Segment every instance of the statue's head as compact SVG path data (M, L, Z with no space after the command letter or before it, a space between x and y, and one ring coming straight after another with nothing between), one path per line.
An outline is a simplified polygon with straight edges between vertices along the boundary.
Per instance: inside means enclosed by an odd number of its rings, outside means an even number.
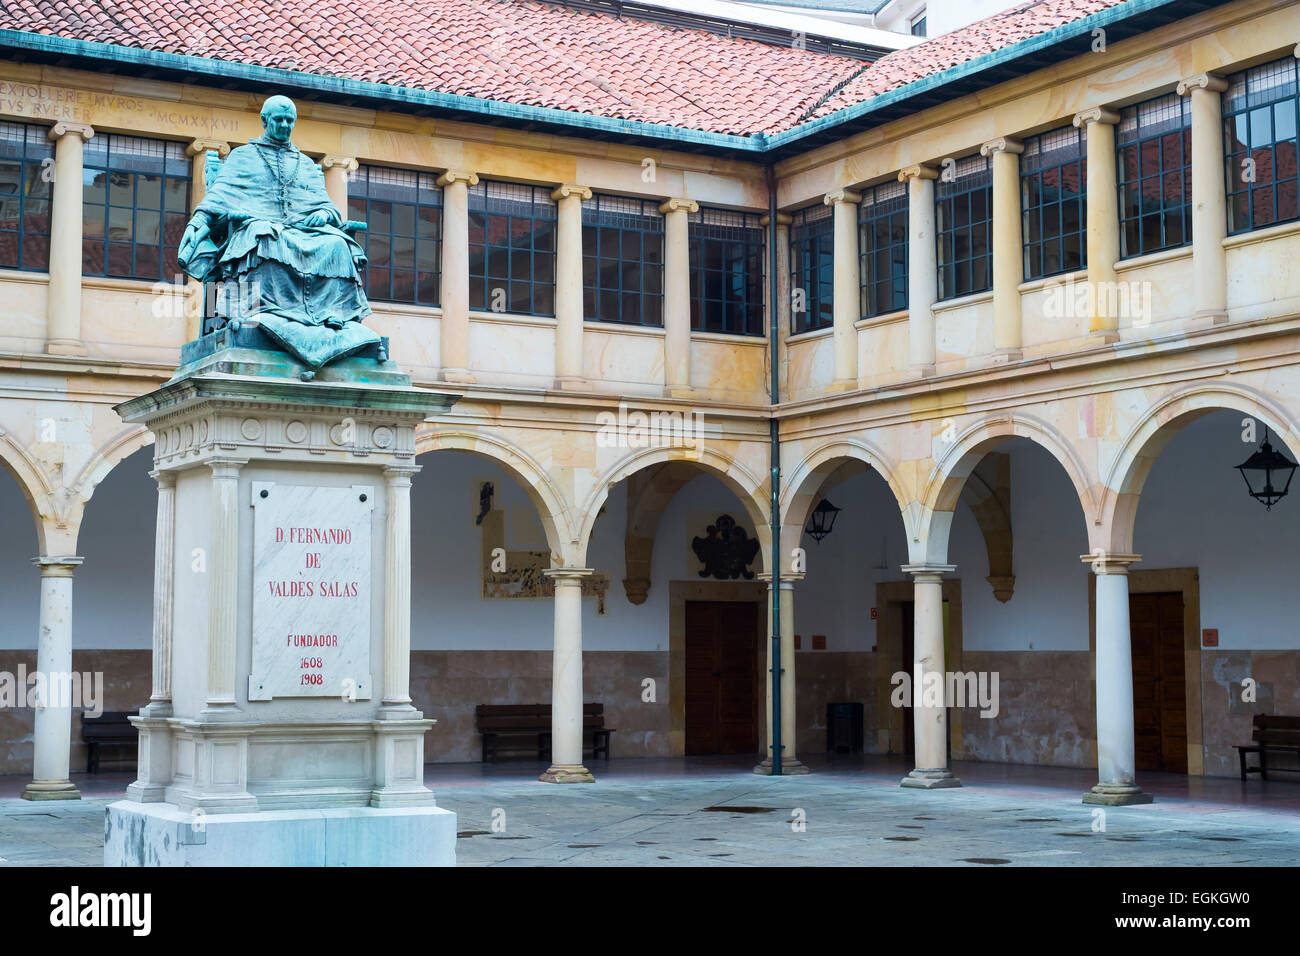
M275 95L268 98L264 103L260 114L262 123L268 137L276 143L288 143L297 118L296 107L288 97L281 95Z

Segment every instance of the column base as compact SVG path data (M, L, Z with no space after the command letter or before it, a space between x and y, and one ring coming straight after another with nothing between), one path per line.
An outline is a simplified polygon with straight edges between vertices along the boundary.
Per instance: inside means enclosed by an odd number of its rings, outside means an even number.
M858 384L856 380L842 379L837 379L827 385L825 391L829 393L838 393L854 391L858 389Z
M590 382L585 378L569 376L565 376L556 379L554 386L556 390L580 392L588 392L592 390Z
M594 777L583 765L553 765L539 777L540 782L555 783L587 783L596 782Z
M32 781L26 787L21 795L22 799L34 801L75 800L81 799L81 795L78 789L69 781Z
M478 379L466 369L452 368L446 368L442 370L441 377L443 381L456 384L476 384Z
M671 385L665 387L665 396L670 398L691 400L697 398L699 394L698 390L690 386L684 385Z
M1228 324L1229 318L1225 311L1208 311L1198 311L1193 318L1193 327L1198 329L1203 328L1209 328Z
M961 787L961 781L948 770L928 770L914 769L900 782L900 786L905 788L928 789L950 788Z
M1021 361L1023 357L1023 351L1019 348L1000 348L995 351L990 360L990 364L995 365L1011 364Z
M781 775L805 775L811 773L811 769L796 758L782 758ZM761 763L753 768L753 773L761 775L772 775L773 769L771 756L764 759Z
M1154 801L1153 795L1142 791L1134 784L1116 784L1100 783L1082 796L1082 803L1087 804L1110 806L1120 806L1150 804Z
M77 340L55 339L47 342L45 348L45 354L71 356L84 356L88 354L87 347Z
M923 378L932 377L936 375L936 366L932 364L914 365L911 369L913 376Z

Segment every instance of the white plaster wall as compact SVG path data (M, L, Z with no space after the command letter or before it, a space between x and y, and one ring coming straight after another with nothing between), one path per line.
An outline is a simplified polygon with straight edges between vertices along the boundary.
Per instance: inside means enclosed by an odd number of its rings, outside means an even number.
M520 485L495 463L468 453L445 451L420 456L424 470L415 477L412 494L413 554L412 648L416 650L472 649L479 650L550 650L553 640L553 604L549 598L483 599L480 572L480 529L475 525L481 481L492 481L495 493L493 508L506 511L507 549L546 549L545 537L533 506ZM690 541L721 513L730 514L753 535L753 529L736 498L720 481L703 474L680 490L662 516L652 566L652 584L645 604L631 605L621 584L625 574L623 547L626 517L626 486L615 486L596 525L587 561L594 570L609 574L604 614L598 614L595 596L583 600L583 645L588 650L668 650L669 580L698 580L699 564L690 551Z

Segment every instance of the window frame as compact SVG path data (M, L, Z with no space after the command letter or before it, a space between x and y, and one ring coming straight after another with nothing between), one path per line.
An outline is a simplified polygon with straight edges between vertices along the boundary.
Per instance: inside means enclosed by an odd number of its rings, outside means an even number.
M993 275L992 172L990 159L977 152L956 160L954 180L946 182L941 174L935 186L937 301L941 302L984 293L992 289ZM977 232L983 235L985 248L982 253L966 255L956 256L957 235L959 230L967 230L973 240ZM974 205L973 195L983 192L985 209L983 218L976 220L971 215ZM978 289L974 287L974 265L982 261L987 283ZM963 263L967 266L972 288L959 289L957 281ZM967 211L967 222L957 225L953 213L963 202ZM953 253L945 258L945 242L952 247Z
M1290 143L1294 156L1300 148L1300 63L1291 55L1227 76L1228 89L1221 94L1224 168L1226 183L1227 235L1236 235L1300 219L1300 172L1286 179L1278 180L1278 144ZM1253 182L1244 182L1242 173L1245 158L1257 159L1264 150L1268 151L1270 176L1267 183L1261 184L1257 160ZM1270 135L1267 147L1252 147L1254 124L1261 111L1267 111ZM1279 191L1288 186L1293 197L1294 213L1283 218L1279 214ZM1259 221L1256 215L1256 195L1267 194L1272 216L1266 221ZM1293 134L1280 140L1276 132L1279 117L1288 114ZM1234 135L1240 123L1245 123L1247 136L1243 149L1234 150ZM1273 74L1280 82L1269 84L1263 83ZM1252 91L1252 83L1259 83L1260 89Z
M367 222L367 229L356 236L366 254L367 264L361 270L362 282L368 301L435 308L441 306L442 281L441 262L445 223L443 191L437 184L437 173L373 163L360 163L348 176L348 218ZM431 297L421 294L420 245L429 242L434 246L432 277L435 294ZM412 235L408 236L395 231L397 217L392 210L396 205L412 207ZM419 236L422 209L437 209L437 235L432 237ZM371 245L376 238L386 238L389 250L387 264L375 267L371 262ZM412 241L410 269L401 268L393 262L398 239ZM396 272L409 271L412 275L412 297L406 298L396 296ZM371 210L374 203L389 204L388 229L384 231L373 228L376 213ZM413 200L371 194L374 187L407 188L413 190ZM374 279L372 269L387 271L387 288L379 295L372 286ZM409 185L398 180L411 177ZM425 201L426 196L433 197L435 201Z
M666 258L665 216L659 209L660 201L593 192L592 199L584 202L582 229L582 268L583 314L586 321L654 328L663 328L664 271ZM601 269L604 262L618 262L618 286L606 286L601 281L609 275ZM618 318L603 318L600 311L611 296L617 305ZM625 258L624 249L630 235L637 237L638 256L634 259ZM658 260L647 259L647 249L657 243L647 243L647 236L657 236ZM627 302L636 302L636 321L623 317ZM600 253L616 244L618 251L617 259ZM626 282L630 271L635 271L636 289ZM617 239L607 238L616 233Z
M1033 281L1078 271L1087 267L1087 156L1086 135L1084 127L1071 125L1054 128L1023 139L1019 177L1023 281ZM1073 167L1080 189L1076 195L1066 195L1064 185L1069 168ZM1071 237L1077 242L1078 263L1067 260L1067 242ZM1049 269L1047 260L1051 243L1056 243L1058 254L1057 266ZM1044 181L1054 173L1056 180L1056 198L1046 198L1048 188ZM1066 227L1067 209L1074 207L1075 225L1072 230ZM1055 219L1056 231L1048 235L1045 228L1051 218ZM1072 149L1063 145L1072 140Z
M907 309L909 300L909 231L910 227L908 187L905 182L895 181L863 189L858 212L858 236L860 292L859 313L864 319ZM895 257L901 249L901 273L891 269L890 275L882 278L873 267L881 256L893 266L900 262ZM888 223L891 239L882 247L873 241L876 235L876 226L882 222ZM890 299L889 309L875 307L880 293L885 287ZM901 220L902 234L901 242L891 236L897 220Z
M83 146L82 245L82 276L118 278L152 282L182 280L181 271L176 260L180 239L191 216L192 164L184 142L159 138L100 132ZM141 183L144 177L156 177L160 180L158 207L140 206ZM131 232L129 242L112 238L114 210L130 210ZM114 174L132 175L130 207L114 201ZM113 246L129 245L131 266L128 273L111 270ZM153 243L138 240L143 215L156 215L158 220L158 241ZM157 249L158 267L156 274L141 275L139 261L141 248ZM88 180L96 172L104 173L103 202L87 197ZM174 181L184 182L181 208L168 208L168 184ZM98 243L100 256L100 269L87 269L87 260ZM169 217L178 228L173 246L166 242ZM99 235L92 235L86 226L94 220L92 213L101 215ZM149 159L156 157L161 161L157 170L147 168ZM118 160L123 156L135 159Z
M1116 154L1121 260L1187 246L1192 243L1192 195L1191 116L1190 97L1171 93L1125 107L1120 112L1120 121L1116 129ZM1160 236L1157 244L1148 249L1145 221L1158 216ZM1181 183L1181 202L1173 206L1167 195L1166 181L1175 175ZM1182 239L1176 243L1168 240L1169 225L1167 216L1180 213ZM1158 164L1157 173L1145 173L1144 152L1148 144L1153 144ZM1154 209L1145 206L1143 196L1146 184L1155 182L1159 199ZM1169 128L1170 120L1164 116L1165 110L1176 102L1180 120L1176 130ZM1168 163L1169 138L1177 133L1179 155L1175 164ZM1129 178L1125 163L1126 150L1133 154L1136 178ZM1130 224L1136 235L1130 240Z
M551 198L552 188L492 180L481 180L469 188L469 308L476 311L554 317L557 258L558 203ZM492 241L490 219L506 220L507 239L504 245ZM513 224L526 221L534 224L525 234L529 239L526 247L514 245ZM493 310L494 281L505 283L507 309ZM527 248L527 278L517 278L514 273L517 262L515 252ZM539 249L537 223L550 223L550 249ZM506 276L493 275L493 254L505 251ZM492 209L493 203L523 206L525 202L533 208L530 215L518 215L511 209ZM527 308L523 310L514 307L516 286L527 286ZM549 288L549 310L538 309L539 289ZM548 256L550 261L550 280L537 278L539 266ZM482 242L475 242L475 215L484 217ZM481 268L475 269L476 249L480 255ZM549 209L550 216L538 216L538 209Z
M0 237L12 236L14 243L14 264L0 267L33 272L48 272L50 253L50 226L53 202L53 169L55 145L49 138L50 126L14 120L0 121L0 143L12 144L13 156L7 151L0 155L0 162L18 165L17 193L0 195L0 202L14 200L16 204L13 229L4 228L4 220L0 217ZM28 229L29 202L44 202L46 231ZM44 239L44 257L38 264L28 264L27 248L29 238L33 240ZM43 187L44 196L32 195L32 187Z
M764 335L764 284L766 273L766 233L761 214L701 206L697 212L688 213L688 228L691 328L695 332L760 337ZM721 268L710 268L708 250L709 246L720 246ZM722 311L721 322L709 322L710 304ZM710 275L717 275L720 295L710 296ZM738 305L740 312L739 328L731 317L733 305Z
M790 278L792 297L797 290L804 289L804 310L796 311L792 300L790 334L796 335L823 330L833 326L834 257L834 228L833 207L823 204L819 204L793 212L789 233ZM807 277L815 269L817 274L815 284L810 284ZM815 317L800 323L800 315Z

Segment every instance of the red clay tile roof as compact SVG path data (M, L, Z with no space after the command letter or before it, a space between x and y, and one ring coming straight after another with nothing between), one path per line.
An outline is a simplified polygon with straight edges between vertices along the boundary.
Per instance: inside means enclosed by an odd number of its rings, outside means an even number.
M719 133L745 134L780 132L1124 1L1122 0L1041 0L886 56L873 65L849 58L523 0L103 0L0 0L0 28L387 84Z
M824 116L923 78L991 53L1082 18L1121 4L1126 0L1037 0L971 24L963 29L940 35L914 47L893 52L883 57L816 108L808 119Z

